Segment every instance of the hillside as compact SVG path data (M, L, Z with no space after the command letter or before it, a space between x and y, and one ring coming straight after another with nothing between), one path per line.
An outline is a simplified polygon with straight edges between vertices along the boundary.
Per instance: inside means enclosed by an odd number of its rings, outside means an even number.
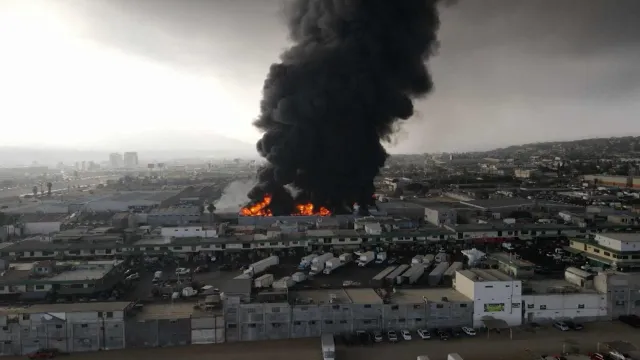
M640 136L630 137L593 138L570 141L552 142L544 142L510 146L483 152L477 152L464 154L469 156L481 158L487 157L496 158L513 158L517 159L528 158L532 156L538 156L553 155L562 157L566 159L604 158L619 157L640 157Z

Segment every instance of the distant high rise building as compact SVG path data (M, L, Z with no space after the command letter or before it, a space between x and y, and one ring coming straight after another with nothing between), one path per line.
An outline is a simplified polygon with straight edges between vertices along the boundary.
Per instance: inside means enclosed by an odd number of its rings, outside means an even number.
M125 152L124 155L124 166L127 168L134 168L138 167L138 156L137 152Z
M123 158L122 154L118 153L111 153L109 156L109 163L111 168L119 168L123 166Z

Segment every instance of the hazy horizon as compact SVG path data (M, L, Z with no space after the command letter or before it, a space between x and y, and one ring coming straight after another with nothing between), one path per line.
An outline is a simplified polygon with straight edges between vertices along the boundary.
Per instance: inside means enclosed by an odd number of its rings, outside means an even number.
M5 51L0 61L0 96L4 104L0 111L5 135L0 146L10 147L91 151L139 151L185 151L191 149L257 155L254 144L260 135L250 124L258 114L262 83L270 66L288 43L279 0L232 0L178 2L167 0L95 0L79 4L71 0L4 0L0 5L0 43ZM579 1L484 0L480 2L459 1L457 5L442 10L439 54L429 65L435 81L435 93L416 103L417 116L406 124L388 148L393 153L484 150L525 143L640 134L640 123L634 119L640 108L640 78L635 66L640 61L640 24L635 20L640 12L640 2L632 0L593 0L587 5Z

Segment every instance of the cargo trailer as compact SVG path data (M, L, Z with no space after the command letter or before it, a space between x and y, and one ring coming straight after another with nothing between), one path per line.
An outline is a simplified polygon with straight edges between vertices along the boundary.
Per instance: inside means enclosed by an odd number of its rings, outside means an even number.
M408 269L409 269L409 265L405 264L401 264L403 265L398 266L395 270L388 275L386 276L385 281L388 286L395 284L397 277L401 275Z
M307 277L306 276L303 272L297 272L292 275L293 282L299 283L305 281Z
M440 263L429 274L428 278L428 282L430 286L435 286L439 285L442 280L442 277L445 271L449 268L449 264L447 263Z
M375 288L381 288L385 286L385 281L387 276L397 268L397 266L389 266L380 272L370 280L370 285Z
M463 267L463 263L461 262L455 262L444 272L443 277L443 285L450 286L452 286L456 273L457 270L461 270Z
M351 253L344 253L340 255L339 258L344 264L349 263L352 261L353 261L353 254Z
M425 255L422 262L426 270L430 269L433 265L435 260L435 256L432 254L428 254L426 255Z
M375 260L376 256L375 252L371 251L369 251L360 255L359 259L358 260L358 266L363 267L365 267L373 261Z
M257 288L263 288L270 287L274 281L274 276L271 274L264 274L254 280L254 287Z
M424 266L420 264L416 264L412 266L401 276L402 280L401 280L403 284L415 284L423 275L425 271Z
M423 262L424 256L422 255L417 255L413 257L411 261L411 264L422 264Z
M323 273L327 275L332 273L334 271L340 267L344 265L344 263L339 259L341 258L332 258L325 263L325 267L324 268Z
M273 289L287 289L291 287L295 284L295 282L292 277L287 276L280 279L276 281L272 284Z
M279 260L278 256L271 256L250 265L247 270L243 272L251 277L253 277L264 272L270 267L279 264Z

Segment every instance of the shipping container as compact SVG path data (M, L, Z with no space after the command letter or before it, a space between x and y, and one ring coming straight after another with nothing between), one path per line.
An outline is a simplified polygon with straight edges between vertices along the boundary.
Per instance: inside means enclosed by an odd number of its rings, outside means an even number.
M442 277L445 271L449 268L449 264L445 262L446 263L441 263L436 266L430 274L429 272L428 281L430 286L434 286L439 285L442 280Z
M402 278L402 283L410 285L411 284L415 284L423 275L425 270L423 265L419 264L415 264L401 276Z
M370 283L372 287L377 288L381 288L385 286L385 281L387 276L397 268L397 266L389 266L380 272L375 276L371 279Z
M306 280L306 275L302 272L297 272L292 275L292 277L293 281L297 283L298 283L302 282Z

